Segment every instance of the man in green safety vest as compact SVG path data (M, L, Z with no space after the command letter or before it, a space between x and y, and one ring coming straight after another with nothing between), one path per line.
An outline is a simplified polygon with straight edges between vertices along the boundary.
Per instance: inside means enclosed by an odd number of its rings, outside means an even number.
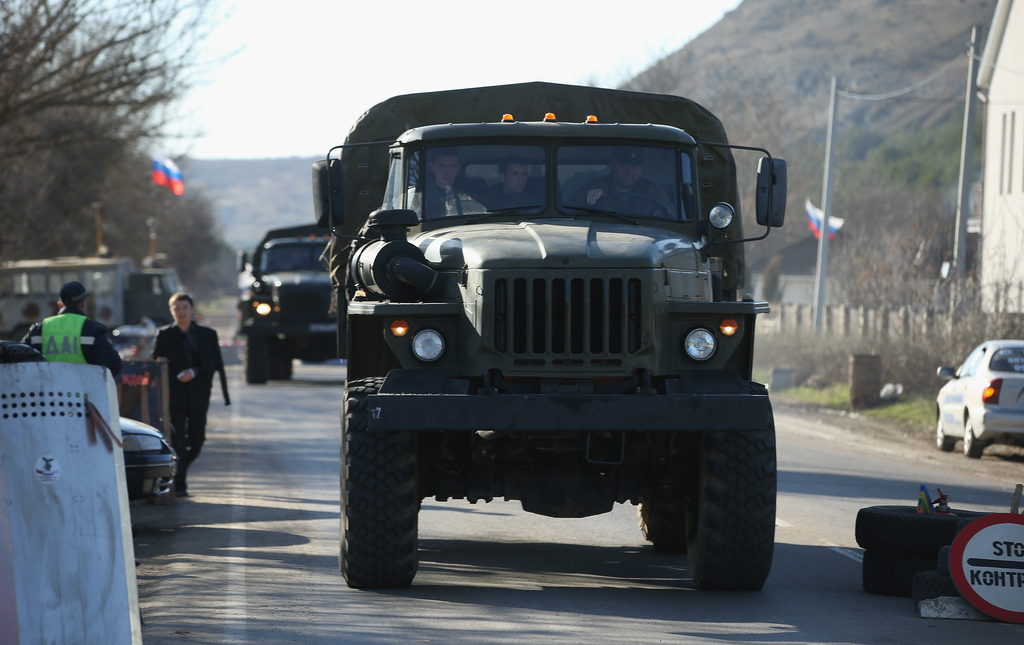
M121 369L122 360L112 345L109 332L103 324L88 318L84 311L85 303L89 293L79 281L72 281L63 285L59 293L58 313L35 324L30 329L22 341L41 352L47 361L101 365L107 367L114 377Z

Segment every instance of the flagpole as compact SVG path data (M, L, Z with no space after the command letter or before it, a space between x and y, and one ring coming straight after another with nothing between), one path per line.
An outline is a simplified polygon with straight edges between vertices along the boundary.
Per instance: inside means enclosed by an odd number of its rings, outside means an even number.
M834 75L831 80L831 91L829 109L829 118L827 130L825 164L824 171L822 205L823 216L818 235L818 252L815 285L816 302L814 309L814 328L816 334L822 334L826 291L831 202L831 181L833 158L833 140L836 116L837 80Z

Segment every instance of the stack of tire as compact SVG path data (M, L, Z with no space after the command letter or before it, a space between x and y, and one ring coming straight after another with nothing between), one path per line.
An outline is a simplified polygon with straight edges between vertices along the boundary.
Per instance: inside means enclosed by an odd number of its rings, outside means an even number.
M916 506L873 506L860 509L856 519L856 539L859 546L865 550L862 566L862 581L864 590L869 593L892 596L911 597L916 604L923 600L946 596L960 596L949 574L949 547L958 532L971 521L987 513L951 508L949 514L918 513Z

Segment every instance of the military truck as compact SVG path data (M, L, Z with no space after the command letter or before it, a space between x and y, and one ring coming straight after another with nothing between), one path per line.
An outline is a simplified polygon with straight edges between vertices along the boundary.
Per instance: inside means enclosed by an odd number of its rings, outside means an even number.
M175 269L151 267L137 268L132 258L75 257L36 259L0 263L0 339L21 340L32 324L57 312L57 295L63 283L74 280L82 282L91 294L87 314L112 330L121 325L142 323L147 318L156 326L172 322L168 304L171 295L183 287Z
M638 504L640 529L658 553L687 553L690 575L701 589L754 590L762 588L772 565L776 502L776 462L773 412L765 386L751 380L756 319L769 305L738 295L743 285L743 243L763 238L784 221L786 164L761 148L730 145L720 121L700 105L681 97L545 83L530 83L397 96L373 107L352 127L346 140L313 166L314 207L318 224L332 228L331 271L339 296L339 341L348 365L341 433L341 571L351 588L407 587L416 574L418 513L422 499L518 500L525 511L570 519L608 512L617 503ZM761 235L743 238L734 151L750 158L749 186Z
M289 380L292 376L294 360L323 361L337 357L335 324L329 311L331 292L330 278L320 260L329 236L326 231L312 224L273 229L266 232L251 256L243 251L239 255L239 265L241 294L239 300L239 335L245 336L244 369L246 383L263 384L270 380Z

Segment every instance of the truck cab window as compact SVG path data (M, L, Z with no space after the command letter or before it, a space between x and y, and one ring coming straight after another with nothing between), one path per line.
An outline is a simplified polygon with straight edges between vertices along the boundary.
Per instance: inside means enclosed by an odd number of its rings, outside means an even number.
M617 145L613 146L560 146L557 155L557 167L561 210L570 212L605 211L632 217L646 217L675 221L686 218L681 206L687 183L692 193L692 177L682 171L677 155L673 149L648 146Z
M414 151L409 155L406 176L406 207L417 211L423 219L479 215L506 211L525 212L541 212L545 205L544 181L546 176L544 150L541 146L475 145L447 146ZM389 181L394 184L397 175L393 172Z

